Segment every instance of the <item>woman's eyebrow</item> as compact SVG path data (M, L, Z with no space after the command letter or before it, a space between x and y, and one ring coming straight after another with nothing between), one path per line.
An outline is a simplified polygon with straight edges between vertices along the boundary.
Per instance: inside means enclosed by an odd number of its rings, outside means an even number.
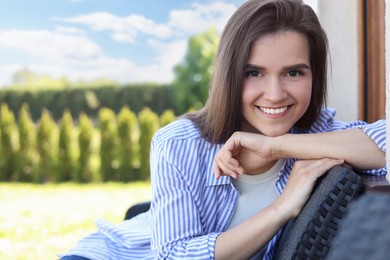
M297 63L299 64L288 65L283 67L282 69L285 70L290 70L305 69L309 69L310 71L311 67L308 64L304 63ZM257 65L251 64L250 65L249 63L245 65L245 69L252 69L261 70L265 70L265 67Z
M252 69L263 70L266 69L262 66L255 65L251 64L246 64L245 67L247 69Z
M305 69L309 69L310 71L311 67L308 64L304 63L300 63L296 64L290 65L283 67L283 70L292 70Z

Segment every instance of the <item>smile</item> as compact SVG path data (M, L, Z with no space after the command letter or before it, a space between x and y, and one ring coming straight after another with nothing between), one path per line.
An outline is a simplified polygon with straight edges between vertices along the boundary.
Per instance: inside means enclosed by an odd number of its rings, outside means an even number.
M276 115L281 114L285 112L287 110L288 106L284 106L286 107L277 108L273 108L259 107L260 110L265 113L269 115Z

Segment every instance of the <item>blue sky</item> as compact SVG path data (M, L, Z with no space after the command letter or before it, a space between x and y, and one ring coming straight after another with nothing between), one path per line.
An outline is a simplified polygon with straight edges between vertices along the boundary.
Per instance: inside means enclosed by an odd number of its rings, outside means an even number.
M37 73L49 75L54 78L65 76L71 80L91 80L99 78L108 78L122 83L141 82L154 82L169 83L174 77L172 67L181 61L186 51L186 44L189 37L204 31L213 25L221 32L229 16L246 0L12 0L0 0L0 86L11 84L13 73L23 68L27 68ZM307 0L308 4L314 0Z

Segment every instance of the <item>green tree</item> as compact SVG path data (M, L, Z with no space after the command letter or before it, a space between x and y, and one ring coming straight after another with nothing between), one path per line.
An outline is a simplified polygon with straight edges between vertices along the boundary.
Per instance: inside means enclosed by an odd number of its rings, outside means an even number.
M75 138L75 132L73 120L72 116L69 110L65 110L62 118L60 122L59 137L58 163L58 167L56 177L56 182L63 182L73 180L75 180L77 174L76 173L77 148L77 144Z
M42 74L37 73L33 71L26 67L15 72L12 77L13 81L12 87L20 89L57 89L66 88L70 83L68 79L64 77L58 79L54 79L48 75Z
M158 115L146 107L139 113L140 137L140 161L141 165L140 172L140 179L145 180L149 178L150 174L150 147L152 138L154 134L159 128L159 119Z
M101 177L103 181L112 181L117 180L116 172L119 166L119 162L117 156L118 139L117 130L116 117L114 113L111 109L105 108L99 109L98 118L98 122L100 131L101 139L100 145Z
M52 181L54 178L56 165L56 161L57 151L56 147L58 147L56 142L58 138L58 130L56 125L49 111L45 109L43 109L37 131L37 148L39 155L39 173L36 174L34 181L37 182L45 182Z
M163 113L160 117L160 127L162 127L174 121L175 119L175 115L173 110L172 109L168 109L163 112Z
M138 140L139 136L138 120L136 114L127 107L123 107L120 111L118 115L118 131L120 143L119 147L120 153L120 161L119 176L119 180L126 182L136 180L135 172L133 164L136 150L136 144Z
M96 181L99 179L96 175L93 165L92 157L93 153L92 142L94 134L94 127L92 122L89 118L85 113L81 113L79 117L79 133L78 137L79 153L77 176L75 177L75 181L80 182L85 182Z
M18 154L18 163L17 180L24 182L30 182L34 179L33 176L36 172L37 157L36 146L36 129L29 112L29 106L25 102L22 106L19 112L18 127L19 138L20 148Z
M12 79L14 85L31 84L35 79L36 78L36 74L28 68L26 67L23 68L17 71L13 74Z
M202 107L208 97L209 87L213 64L219 39L218 33L215 28L210 28L210 29L200 34L194 36L189 39L187 53L183 62L175 66L174 70L176 78L173 83L174 92L177 110L181 113L183 113L192 108L196 109Z
M9 110L8 105L2 103L0 111L0 155L0 181L9 181L15 179L16 169L16 157L18 141L17 138L17 132L15 121L15 117L13 113Z

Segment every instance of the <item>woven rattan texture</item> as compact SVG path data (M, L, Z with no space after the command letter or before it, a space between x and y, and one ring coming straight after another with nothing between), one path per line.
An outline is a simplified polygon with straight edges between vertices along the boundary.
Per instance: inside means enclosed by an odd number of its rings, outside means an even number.
M298 217L287 225L283 233L278 246L275 259L324 259L329 251L331 241L335 236L346 214L352 200L357 197L362 187L361 177L348 168L341 166L336 166L329 171L326 175L319 180L317 185L314 190L312 195Z

